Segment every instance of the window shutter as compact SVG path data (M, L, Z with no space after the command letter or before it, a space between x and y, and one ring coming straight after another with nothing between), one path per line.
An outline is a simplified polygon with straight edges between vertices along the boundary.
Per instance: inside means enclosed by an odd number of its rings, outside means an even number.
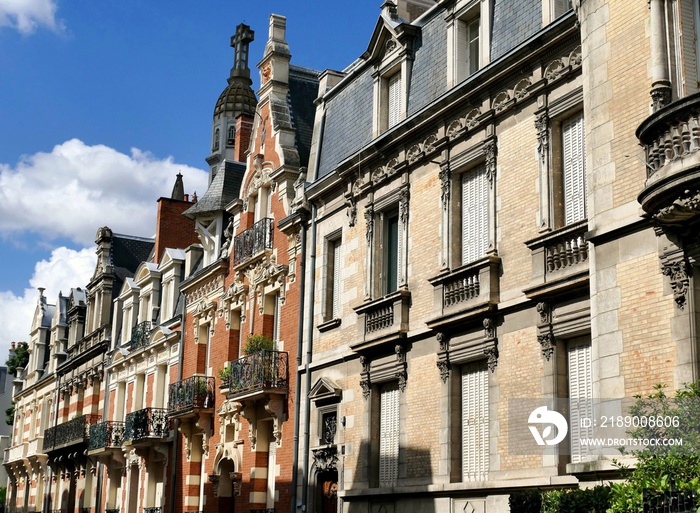
M332 246L333 250L333 267L332 300L332 318L335 319L339 318L340 302L340 240L334 241Z
M463 481L481 481L488 479L489 438L488 371L484 363L464 366L462 370L462 469Z
M397 483L398 471L399 441L399 433L400 429L399 418L399 399L400 399L398 386L394 384L383 388L380 397L380 435L379 476L380 486L385 487L393 486Z
M561 16L571 8L569 0L552 0L553 16L552 21L557 18Z
M580 113L562 122L563 152L564 212L565 225L569 225L586 218L585 194L586 190L585 175L584 130L583 114Z
M592 428L585 428L581 426L581 419L593 417L592 398L592 372L591 349L590 341L584 340L569 343L568 352L569 388L570 413L569 423L571 446L571 463L580 463L589 452L588 447L579 445L580 438L592 438Z
M399 72L393 75L389 78L388 89L388 129L399 123L401 110L401 73Z
M455 53L457 78L457 82L460 82L469 76L469 57L468 24L465 20L460 19L457 25L457 37Z
M488 181L485 168L481 166L475 170L462 174L462 265L467 264L485 256L489 241L488 230Z

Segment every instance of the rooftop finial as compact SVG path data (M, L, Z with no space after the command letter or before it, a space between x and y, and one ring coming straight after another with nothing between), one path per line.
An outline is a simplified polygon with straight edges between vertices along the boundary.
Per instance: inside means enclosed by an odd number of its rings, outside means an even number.
M184 186L182 178L182 175L179 171L176 176L176 180L171 194L171 199L182 201L184 200Z
M234 65L231 71L231 77L240 77L250 79L250 71L248 65L249 44L254 40L254 33L247 24L239 24L236 29L236 33L231 38L230 46L235 49L234 61Z

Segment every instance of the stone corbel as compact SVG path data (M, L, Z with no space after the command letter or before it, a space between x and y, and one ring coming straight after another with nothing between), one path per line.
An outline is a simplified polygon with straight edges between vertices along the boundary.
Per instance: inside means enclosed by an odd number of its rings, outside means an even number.
M189 462L191 461L192 437L192 427L190 423L186 422L181 422L178 428L179 432L184 435L185 439L184 447L186 454L186 461Z
M441 184L441 199L443 210L449 210L449 206L451 189L451 171L449 161L446 161L440 164L440 169L439 176Z
M249 429L249 440L251 444L251 449L255 451L257 439L257 418L254 404L247 404L241 409L240 416L244 418L248 421Z
M485 167L486 171L487 177L491 186L493 186L494 179L496 175L497 166L496 162L497 150L497 144L495 139L491 139L484 144Z
M328 471L338 471L338 452L336 447L321 448L312 450L312 455L317 471L325 472Z
M537 325L538 333L537 338L541 348L542 355L549 361L555 349L556 345L552 329L553 313L553 305L548 302L544 301L537 304L536 308L539 318Z
M371 389L371 384L369 374L370 364L370 360L364 356L360 356L360 362L362 366L360 385L362 389L363 398L368 399L370 395Z
M202 439L202 445L203 457L206 459L209 455L209 435L211 427L211 419L208 415L204 415L200 414L197 418L195 425L203 434Z
M439 350L437 354L437 366L439 370L441 379L443 383L446 383L449 378L451 365L449 358L449 337L444 332L437 332L436 337L439 344Z
M683 310L687 302L689 287L689 283L691 267L687 259L684 257L679 260L671 262L662 262L662 274L668 277L670 282L674 297L674 301L679 309Z
M483 322L484 332L484 341L488 348L484 350L484 354L487 358L487 365L490 371L493 373L497 367L499 354L498 347L498 341L496 333L496 325L492 318L485 318Z
M542 333L537 336L539 343L541 347L541 352L548 362L550 360L555 349L555 342L553 334L551 330L546 332Z
M270 399L265 403L264 407L267 412L270 413L273 419L273 436L278 446L281 444L282 436L281 429L282 431L282 425L285 419L284 410L284 403L282 399L276 397Z

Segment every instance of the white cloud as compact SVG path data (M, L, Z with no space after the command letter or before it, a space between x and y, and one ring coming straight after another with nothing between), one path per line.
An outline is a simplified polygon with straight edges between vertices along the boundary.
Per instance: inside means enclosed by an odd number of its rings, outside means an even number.
M207 187L207 172L175 163L172 158L158 159L151 154L134 148L129 156L103 145L89 146L76 138L54 147L50 153L41 152L23 157L14 167L0 163L0 235L6 236L27 231L38 233L46 240L66 237L85 246L92 244L97 228L107 225L115 232L150 237L155 233L156 202L159 197L169 197L178 171L182 173L186 194L198 190L201 197Z
M7 26L15 29L24 34L30 34L36 30L38 26L44 26L55 31L61 31L64 29L62 21L56 19L57 3L53 0L0 0L0 27Z
M86 248L78 251L64 247L60 247L53 250L49 259L39 261L35 266L33 275L29 281L30 288L26 288L23 295L18 296L8 291L0 291L0 325L3 329L0 333L0 364L5 362L11 341L28 341L32 320L38 297L37 287L45 288L44 294L49 304L55 304L60 290L66 297L70 292L70 288L80 287L84 289L93 274L96 263L96 256L93 248Z

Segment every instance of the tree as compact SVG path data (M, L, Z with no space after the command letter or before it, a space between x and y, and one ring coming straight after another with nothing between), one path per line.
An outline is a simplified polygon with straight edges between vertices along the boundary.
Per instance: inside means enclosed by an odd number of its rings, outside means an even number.
M8 375L13 376L16 374L17 368L26 368L29 358L28 344L25 342L19 342L11 353L11 356L7 359L6 364L8 368ZM6 424L12 425L14 421L15 406L13 401L12 406L11 406L5 410L6 418Z

